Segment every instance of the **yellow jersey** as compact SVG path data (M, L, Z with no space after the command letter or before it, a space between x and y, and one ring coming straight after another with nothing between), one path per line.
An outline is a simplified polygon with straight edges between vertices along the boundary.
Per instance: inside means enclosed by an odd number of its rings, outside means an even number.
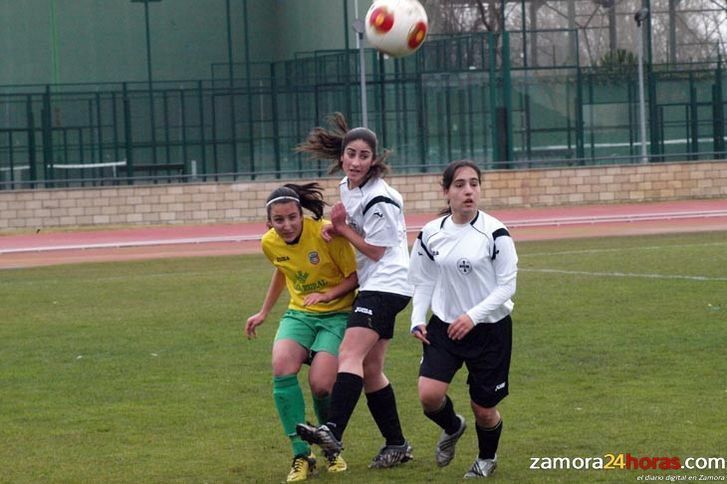
M262 236L262 250L270 262L285 275L287 288L290 295L289 309L320 313L350 311L355 295L355 290L343 296L326 303L320 303L310 306L304 306L303 302L306 295L316 292L324 292L329 288L336 286L345 278L356 271L356 260L353 248L345 238L337 236L329 243L324 240L321 235L322 220L314 220L307 216L303 218L302 233L297 243L288 244L272 228Z

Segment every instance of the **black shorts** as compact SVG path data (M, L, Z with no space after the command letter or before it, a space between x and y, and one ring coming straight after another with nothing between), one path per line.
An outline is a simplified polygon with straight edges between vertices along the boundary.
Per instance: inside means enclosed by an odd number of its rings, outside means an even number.
M419 375L449 384L458 370L465 364L469 372L467 381L471 400L482 407L491 408L509 394L508 381L509 370L512 348L512 321L510 315L495 323L484 323L476 325L461 341L453 341L447 334L448 325L433 315L427 326L427 337L431 344L423 344L423 355Z
M397 314L403 310L410 301L410 297L392 293L373 291L361 291L354 302L352 312L348 322L347 328L356 327L364 327L376 331L381 339L389 339L393 338L395 322Z

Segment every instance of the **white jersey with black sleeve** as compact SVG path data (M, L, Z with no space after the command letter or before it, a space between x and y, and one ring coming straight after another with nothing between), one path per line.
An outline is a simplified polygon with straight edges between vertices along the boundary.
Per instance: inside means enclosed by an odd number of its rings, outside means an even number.
M513 308L512 297L515 293L518 257L512 239L504 223L479 210L473 220L465 224L455 224L450 214L426 223L412 247L409 280L415 288L411 320L412 328L427 322L427 312L430 307L434 315L444 322L450 323L466 312L475 324L496 322L509 315Z
M413 290L408 280L409 254L403 208L403 199L399 192L392 188L382 178L371 178L362 185L353 189L348 188L348 181L345 176L339 185L341 198L348 215L348 223L368 244L386 248L383 256L377 262L356 251L359 290L387 292L411 297Z

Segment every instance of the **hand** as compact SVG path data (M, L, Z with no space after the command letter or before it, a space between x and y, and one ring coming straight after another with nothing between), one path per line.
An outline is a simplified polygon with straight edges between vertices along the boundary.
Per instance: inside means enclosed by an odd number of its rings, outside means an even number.
M347 213L345 207L342 202L337 202L331 209L330 217L334 228L338 228L342 226L346 225Z
M260 325L264 322L266 316L261 312L259 312L254 315L248 318L245 327L245 332L248 339L256 338L256 333L255 328Z
M321 293L315 292L317 293L312 293L307 295L304 299L304 305L309 306L317 304L322 302L324 303L329 301L328 297L325 293Z
M420 324L416 326L411 330L412 336L425 344L430 344L430 342L427 338L427 332L425 324Z
M329 223L327 223L322 226L321 231L321 236L326 242L330 242L334 236L338 235L337 231L333 225Z
M461 315L450 324L448 330L447 328L447 333L450 339L457 341L461 340L473 329L475 325L471 318L466 314L466 313Z

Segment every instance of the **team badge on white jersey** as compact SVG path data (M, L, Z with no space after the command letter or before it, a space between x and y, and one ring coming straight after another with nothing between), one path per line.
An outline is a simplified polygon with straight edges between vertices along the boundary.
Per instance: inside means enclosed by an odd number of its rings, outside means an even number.
M457 261L457 267L460 273L464 274L468 274L472 272L472 265L466 258L462 258Z

